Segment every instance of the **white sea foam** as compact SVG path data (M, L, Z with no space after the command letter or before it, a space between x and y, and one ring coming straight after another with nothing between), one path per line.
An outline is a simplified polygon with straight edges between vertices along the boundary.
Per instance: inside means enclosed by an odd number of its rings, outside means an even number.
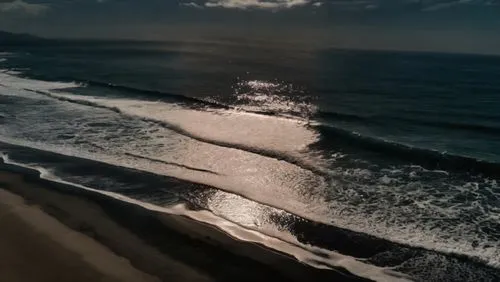
M186 109L173 104L125 99L108 99L66 94L54 94L67 98L90 102L112 108L117 108L123 113L134 116L143 117L164 122L180 128L194 135L203 139L243 145L259 149L270 150L282 152L294 152L302 150L317 140L317 134L306 128L304 122L282 118L278 118L242 112L225 110L201 111Z
M4 131L2 140L11 143L17 143L19 138L7 138L7 136L24 136L42 133L37 139L43 139L43 142L24 140L20 145L33 147L73 156L83 157L121 166L129 167L161 174L165 174L195 182L209 185L253 199L265 198L267 204L280 203L298 210L309 210L313 205L315 210L322 206L312 204L318 199L325 181L311 172L286 162L237 149L225 148L196 140L176 134L167 129L143 122L134 126L134 136L116 133L122 130L119 123L125 123L127 119L117 120L118 114L97 108L93 109L83 105L59 102L57 108L46 106L16 113L20 120L37 120L37 122L17 125L13 124L8 133ZM189 110L172 105L168 108L163 102L158 113L172 111L175 118L185 117L203 128L204 119L217 128L216 120L225 121L224 116L220 116L216 113L198 113L201 120L191 119ZM53 100L35 93L23 90L24 86L30 82L23 79L22 83L17 82L12 85L23 85L22 89L11 87L3 92L32 99L46 99ZM57 135L70 135L77 139L83 138L85 143L72 144L69 140L57 141ZM190 167L198 167L216 174L190 170L168 164L175 163ZM262 116L249 114L244 116L234 112L235 119L242 117L243 122L250 122L250 118L255 116L259 121ZM112 128L94 129L93 122L114 123ZM125 100L123 110L142 106L140 101L132 102ZM278 119L278 125L297 124L286 119ZM51 119L50 114L67 115L63 112L69 113L67 117L55 116ZM60 97L71 97L70 94L54 93ZM42 84L45 89L57 86L49 84ZM124 153L131 153L144 159L133 157ZM273 123L273 119L264 116L263 118ZM90 97L86 102L92 102L94 98ZM259 142L258 136L254 136L255 141ZM149 161L156 158L159 162ZM145 114L148 109L141 109ZM113 108L118 104L113 102ZM240 134L241 142L244 136ZM34 85L40 84L35 80ZM231 122L231 115L227 121ZM43 134L44 129L48 135Z
M183 216L215 227L240 240L260 244L274 250L292 255L298 260L311 266L322 269L333 269L337 267L341 267L346 269L356 275L377 281L409 281L409 279L403 275L389 270L364 263L354 258L331 251L320 249L303 244L299 242L292 236L283 232L270 236L250 229L244 228L237 224L217 216L209 211L195 211L187 209L184 205L177 205L169 208L161 207L134 199L117 193L93 189L93 188L65 181L54 175L49 171L43 168L31 166L15 162L10 160L7 154L2 153L1 156L4 163L39 171L40 173L40 178L86 190L119 200L143 207L149 210L162 212L167 214ZM317 255L318 251L323 255Z
M33 89L41 91L72 88L81 86L79 84L72 82L73 83L61 82L51 82L31 79L23 78L14 75L11 71L11 73L2 72L4 73L0 73L0 83L12 89L16 89L20 90L25 89Z
M181 107L174 104L128 99L110 99L102 97L95 97L56 92L50 92L55 97L67 98L82 102L87 102L111 108L119 109L124 114L166 122L182 129L200 138L228 143L238 144L265 150L271 150L281 152L296 152L304 149L309 145L317 141L318 134L307 127L305 122L291 119L274 117L230 110L198 111ZM16 89L27 89L39 91L58 90L82 86L76 83L50 82L21 78L1 72L0 79L3 84Z
M411 167L412 178L403 178L409 173L401 169L395 169L391 171L372 172L368 178L365 170L352 170L338 169L336 173L344 177L342 182L332 181L331 186L337 197L328 202L332 211L336 211L329 217L334 225L346 227L352 230L370 234L404 244L447 253L461 254L479 258L495 267L500 267L500 243L492 237L478 230L478 226L487 226L489 220L492 224L498 222L500 211L486 195L499 195L499 190L494 191L493 183L487 179L481 179L481 183L450 179L447 174L433 171L423 171L416 167ZM467 202L454 200L458 197L467 199ZM428 181L432 176L437 178L428 183L423 180ZM478 192L481 190L491 191L485 194Z
M23 141L22 144L56 152L167 175L209 185L265 204L283 209L308 219L343 227L394 241L444 252L457 253L481 258L493 265L500 266L500 243L483 238L470 223L438 225L442 219L452 219L458 216L464 209L443 204L459 193L466 193L475 187L472 183L451 183L445 197L432 194L433 187L421 187L421 183L428 173L447 179L435 181L435 185L452 181L447 174L426 171L420 167L398 168L378 173L372 169L348 169L340 167L331 174L335 176L331 183L325 183L320 177L288 163L236 149L224 148L172 134L165 129L154 128L129 135L120 133L111 136L122 128L114 127L108 132L98 130L94 133L88 128L72 124L71 133L93 142L102 149L96 152L89 147L67 141L52 140L45 136L43 142ZM118 109L127 115L167 122L190 132L194 132L202 139L226 141L236 144L245 144L253 147L288 152L298 152L317 138L316 134L299 122L279 118L229 111L196 111L171 104L123 99L108 99L50 92L56 98L66 98ZM37 90L38 85L44 90L68 88L61 85L12 77L9 91L15 95L37 97L35 93L27 93L24 88ZM59 110L71 114L112 123L126 122L111 114L82 110L83 106L61 103ZM133 152L146 157L167 161L176 161L188 166L198 167L219 173L215 175L188 170L123 155L124 152ZM48 124L51 134L63 133L64 124ZM489 206L490 213L480 220L498 220L497 216L500 212ZM497 182L493 179L488 181L484 189L493 189ZM27 128L26 132L36 132L43 124ZM409 175L413 181L409 182L403 178ZM408 205L402 201L412 199ZM32 114L40 116L44 111ZM13 139L2 138L9 143ZM326 199L327 192L332 195Z

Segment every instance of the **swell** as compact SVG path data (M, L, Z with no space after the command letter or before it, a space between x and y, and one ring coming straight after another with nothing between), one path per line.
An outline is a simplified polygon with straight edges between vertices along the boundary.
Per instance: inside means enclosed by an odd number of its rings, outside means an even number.
M180 94L157 90L146 89L95 80L84 79L84 80L72 77L57 77L57 78L31 74L25 78L32 79L36 79L50 81L62 81L75 82L82 85L113 90L119 93L116 97L123 98L125 94L130 94L124 97L140 97L143 100L164 100L177 102L187 106L200 107L200 106L213 108L216 109L235 110L243 112L269 116L277 116L291 119L304 120L304 118L301 114L296 112L282 113L274 111L258 110L244 109L238 106L230 105L212 100L193 97Z
M82 86L86 86L109 89L124 94L132 94L125 97L140 97L143 99L149 100L168 99L172 101L181 102L187 105L192 105L194 104L207 106L219 109L233 109L230 106L217 102L168 92L156 90L138 88L129 86L95 80L84 79L67 76L52 76L30 73L19 75L17 76L27 79L32 79L44 81L59 82L59 81L76 83ZM78 88L82 90L86 88ZM2 72L9 72L6 70ZM34 89L29 91L35 91ZM123 98L123 95L119 96Z
M316 117L328 120L337 121L354 121L363 122L368 121L372 118L368 116L363 116L355 114L343 113L339 112L327 111L319 111L316 113Z
M341 147L354 147L386 154L390 157L419 164L429 169L440 170L452 170L471 173L478 173L495 177L500 176L500 163L486 161L470 157L450 154L416 147L366 136L330 125L323 124L313 126L321 132L322 140L318 143L334 140L337 145L344 145ZM310 171L318 175L325 177L329 177L328 170L322 168L308 163L297 157L280 152L218 140L212 140L200 137L180 127L160 120L138 116L134 116L135 118L154 123L180 134L198 141L222 147L241 150L272 158L277 160L284 161ZM28 89L23 89L32 92L62 101L110 110L122 115L129 116L129 114L122 112L119 108L102 105L98 103L85 100L66 97L38 90Z
M438 128L454 130L465 130L473 132L490 134L493 135L500 135L500 127L469 123L452 122L433 120L427 120L404 117L400 116L396 117L384 115L369 115L365 116L361 115L345 113L325 111L321 111L316 114L316 117L335 122L339 121L354 122L359 122L365 124L370 124L385 125L388 123L396 123L401 122L409 124L424 125ZM497 118L493 116L483 115L482 118L485 119L487 118L496 121ZM476 115L472 114L468 114L464 117L476 118ZM461 116L463 119L464 115Z
M134 115L129 115L118 108L102 105L98 103L85 100L69 98L47 92L25 88L24 90L32 92L58 100L98 108L110 110L119 114L126 116L132 116L139 119L156 124L182 135L201 142L227 148L240 150L256 154L275 159L280 161L284 161L297 166L303 169L308 170L318 175L326 177L328 174L326 170L308 163L297 157L281 152L259 148L218 140L214 140L203 138L183 129L183 128L160 120Z
M172 93L155 90L142 89L128 86L104 82L88 80L79 81L74 79L69 79L69 81L77 81L86 85L113 89L123 93L127 93L135 95L139 94L140 97L150 99L163 99L167 98L175 101L184 103L187 105L201 105L218 109L235 110L262 115L296 119L301 120L305 119L298 113L280 113L272 111L266 111L243 109L237 106L228 105L223 103ZM500 133L500 128L477 124L437 121L424 120L402 117L401 116L395 117L380 115L365 116L354 114L326 111L319 111L306 118L321 118L353 122L373 123L384 124L387 122L393 122L397 121L415 124L425 125L439 128L450 129L458 129L476 132L499 135ZM484 114L472 113L467 113L472 118L478 118L496 121L498 117ZM452 112L447 114L455 116Z
M177 102L187 106L200 106L210 107L215 109L236 110L252 113L271 116L277 116L279 113L267 111L249 110L244 110L236 106L229 105L211 100L204 99L168 92L157 90L146 89L95 80L82 79L71 77L57 77L57 78L38 75L30 75L25 78L31 79L35 79L51 81L65 81L74 82L86 86L102 88L113 90L119 93L117 96L123 98L125 94L131 94L124 97L139 97L146 100L165 100ZM288 115L283 115L283 117L291 117Z
M431 169L447 169L471 172L476 172L496 176L500 175L500 163L490 162L465 156L455 155L414 147L358 134L334 126L330 124L318 127L323 134L324 140L329 135L335 135L337 141L344 142L348 146L356 145L358 147L388 154L389 156L416 162ZM365 124L374 123L381 125L391 122L404 122L431 126L449 129L458 129L497 135L500 134L500 128L485 125L439 121L420 120L405 117L375 116L365 116L347 113L320 111L314 116L331 121L338 121L361 122ZM209 140L187 131L180 127L155 119L147 118L140 116L134 116L140 119L158 124L180 134L202 142L228 148L238 149L285 161L322 176L328 176L327 170L318 167L305 162L299 158L280 152L217 140ZM235 107L191 97L158 91L139 89L126 86L87 80L86 84L101 87L109 87L122 92L141 94L146 97L157 98L165 98L165 96L184 102L192 104L202 104L210 107L222 109L236 109ZM84 100L65 97L34 89L23 89L33 92L58 100L111 110L122 115L128 115L116 107L111 107ZM264 115L276 116L276 113L261 111L244 111Z
M160 100L169 99L169 101L175 101L187 106L193 106L200 105L216 109L233 110L249 113L270 116L278 116L284 118L303 120L303 117L298 113L281 113L273 111L242 109L241 107L231 105L211 100L203 99L172 93L156 90L151 90L104 82L88 80L78 82L90 86L107 88L118 91L121 93L128 93L133 95L127 95L126 97L138 96L143 99L150 100ZM69 81L77 81L79 80L69 79Z
M227 105L220 103L203 99L200 99L183 95L166 92L155 90L150 90L137 88L128 86L96 81L88 80L83 81L79 81L79 82L89 86L101 87L108 88L119 91L122 93L138 94L142 97L152 99L163 99L168 98L173 99L179 102L182 102L196 104L202 104L202 105L220 109L231 109L231 107Z
M492 135L500 135L500 128L491 126L477 124L463 123L450 122L436 121L415 121L418 123L439 128L448 129L454 129L465 130L480 133L484 133ZM416 120L410 119L404 119L412 122Z
M452 170L473 173L478 173L491 176L500 176L500 163L490 162L465 156L454 155L436 151L419 148L362 135L343 129L329 125L319 125L313 126L321 132L322 142L329 142L334 139L337 145L345 145L342 147L354 147L385 154L390 157L407 161L419 164L429 169L442 170ZM198 141L222 147L241 150L272 158L277 160L284 161L310 171L318 175L325 177L329 176L329 171L305 162L299 158L280 152L217 140L212 140L200 137L180 127L160 120L148 118L140 116L133 116L139 119L157 124L184 136L191 138ZM129 116L118 108L106 106L90 101L65 97L38 90L25 89L54 99L99 108L110 110L123 115Z
M469 173L476 173L496 177L500 176L500 163L486 161L470 157L450 154L442 152L420 148L363 135L329 125L321 124L315 127L321 132L322 139L320 143L330 140L335 140L337 145L341 145L342 148L364 149L370 151L381 154L386 157L403 160L415 164L419 164L429 169L438 170L458 171Z

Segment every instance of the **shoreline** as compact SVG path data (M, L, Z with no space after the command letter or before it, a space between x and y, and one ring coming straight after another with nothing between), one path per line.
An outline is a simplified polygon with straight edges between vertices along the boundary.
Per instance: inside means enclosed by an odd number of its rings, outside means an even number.
M108 250L109 254L130 262L130 269L145 275L147 281L260 281L264 280L285 281L314 281L322 279L329 281L368 281L370 280L355 276L340 268L335 270L320 269L304 264L289 256L256 243L240 241L212 226L178 215L165 214L149 210L139 206L77 188L69 189L42 179L31 170L22 168L8 169L5 164L0 170L0 193L8 193L19 203L52 219L71 231L76 233L104 249ZM61 249L75 248L71 245L64 246L58 242ZM51 231L56 234L62 232Z
M19 147L20 153L7 147L0 164L0 171L8 171L25 185L11 185L11 191L42 207L44 211L74 229L94 238L120 256L128 259L138 254L124 252L126 243L121 243L119 232L114 231L115 237L101 226L104 219L113 226L118 226L161 254L171 254L173 248L194 243L204 251L204 257L197 257L198 253L191 248L174 251L175 259L203 269L208 267L211 275L215 274L218 281L231 280L217 262L240 262L244 267L236 268L235 272L259 272L265 268L281 278L273 279L279 281L284 277L289 281L310 281L311 277L333 281L357 281L365 279L377 281L394 281L414 279L420 281L496 281L500 275L500 270L474 257L430 250L400 244L331 226L304 220L292 221L289 227L297 238L297 243L291 238L274 237L239 225L220 217L201 206L185 201L179 201L174 204L159 205L147 200L141 200L125 190L121 191L113 188L114 183L125 182L131 186L147 184L147 189L176 189L177 193L183 193L177 186L179 182L167 176L160 176L85 159ZM52 175L51 171L88 175L95 181L88 183L68 180ZM80 202L81 210L90 210L94 213L82 219L79 210L64 202ZM138 261L151 269L156 262ZM38 189L26 189L26 185L35 185ZM111 183L101 186L101 179ZM39 165L29 165L32 159ZM255 281L254 277L249 277L247 281ZM230 276L240 281L242 277ZM267 279L264 274L258 280ZM188 184L181 189L190 189ZM209 259L210 254L217 255Z
M200 71L196 63L177 70L175 64L158 75L152 68L133 68L142 64L155 66L157 61L185 51L183 45L159 52L118 46L115 58L107 45L95 45L91 52L82 57L80 44L70 44L56 50L18 46L11 54L0 52L0 120L2 132L0 152L0 274L12 270L12 277L0 275L0 282L35 281L44 277L44 268L68 279L46 279L67 281L151 280L186 281L259 281L360 280L390 281L408 279L419 281L500 281L500 210L495 209L499 190L500 141L489 138L500 131L490 121L497 113L487 105L484 111L464 94L475 85L487 84L492 70L487 63L472 74L476 82L456 88L463 100L443 109L440 88L423 86L449 82L453 75L440 78L420 76L420 83L402 97L398 91L387 93L387 84L404 88L416 81L411 68L419 68L421 59L432 63L429 71L450 70L460 81L461 71L455 72L445 57L388 56L389 61L407 60L408 64L386 64L390 72L377 76L366 76L363 67L349 86L326 81L317 89L313 71L336 76L337 69L315 63L314 57L303 57L314 66L305 73L293 67L284 80L270 79L289 65L256 50L257 63L243 59L219 73L221 81L202 74L197 83L187 85L178 71L189 76ZM346 57L361 65L379 60L378 55L318 53L321 58L342 62ZM106 61L97 63L102 56L116 59L118 69L134 69L135 80L128 81L126 74L111 71L102 76L98 67L106 68ZM362 114L374 110L370 96L378 93L386 100L374 112L395 110L396 116ZM243 65L248 70L262 69L263 76L233 78ZM279 113L307 119L307 123L286 124ZM409 100L425 108L429 116L407 111ZM465 69L481 62L476 60L456 62ZM234 105L243 110L236 115L226 112ZM82 65L77 70L71 57L76 54ZM352 90L355 100L336 90ZM470 103L479 107L466 112L461 110ZM146 60L126 62L123 55ZM200 54L186 54L194 63ZM230 106L217 110L217 101ZM483 93L486 100L497 101L488 93ZM74 280L65 276L80 273ZM274 99L284 93L290 98ZM267 98L273 100L270 107L265 103ZM125 269L121 277L115 269Z

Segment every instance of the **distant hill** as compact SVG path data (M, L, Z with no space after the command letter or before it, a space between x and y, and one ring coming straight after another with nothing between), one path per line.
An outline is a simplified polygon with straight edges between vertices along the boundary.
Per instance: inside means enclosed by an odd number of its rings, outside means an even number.
M5 45L11 45L22 44L39 42L44 40L42 38L27 34L21 34L13 33L2 31L0 31L0 46Z

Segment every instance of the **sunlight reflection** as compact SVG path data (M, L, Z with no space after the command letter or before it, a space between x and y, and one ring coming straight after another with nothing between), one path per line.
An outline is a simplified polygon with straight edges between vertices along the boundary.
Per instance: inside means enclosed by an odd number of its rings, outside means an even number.
M269 207L253 201L248 200L237 195L215 190L211 190L201 194L197 194L197 204L204 206L216 214L240 225L251 228L259 228L265 225L272 225L277 229L282 229L285 227L279 218L286 215L286 212Z

